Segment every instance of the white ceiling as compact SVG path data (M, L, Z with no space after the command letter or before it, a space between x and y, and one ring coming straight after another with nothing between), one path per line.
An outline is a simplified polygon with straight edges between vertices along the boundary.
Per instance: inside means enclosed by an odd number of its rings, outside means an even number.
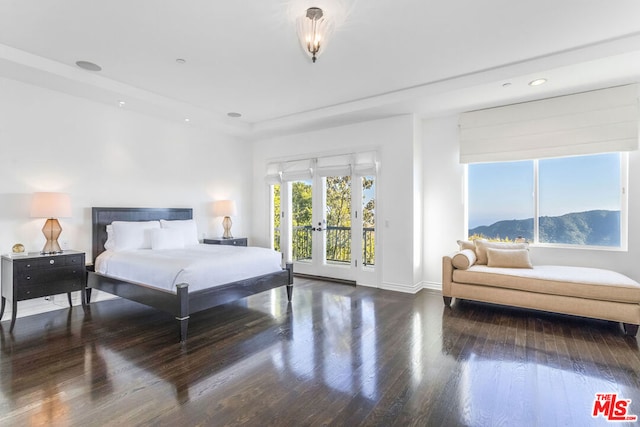
M253 139L275 134L408 113L433 116L638 81L640 77L640 2L636 0L540 0L533 2L506 0L315 0L237 0L233 1L193 0L55 0L1 0L0 5L0 75L117 106L119 100L126 100L125 108L176 120L191 119L190 125L212 126L233 134ZM302 50L296 37L294 17L310 6L321 6L340 21L327 48L314 65ZM74 66L77 60L93 61L104 69L92 73ZM544 86L530 87L526 83L539 76L550 79ZM229 119L226 112L241 112L242 119ZM186 64L177 64L176 58L185 58Z

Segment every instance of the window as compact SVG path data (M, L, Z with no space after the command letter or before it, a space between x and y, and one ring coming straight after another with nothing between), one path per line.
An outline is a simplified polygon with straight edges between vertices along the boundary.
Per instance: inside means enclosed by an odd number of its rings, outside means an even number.
M533 243L556 245L571 245L622 248L626 246L624 217L625 213L624 184L626 180L626 154L615 153L512 162L473 164L468 165L468 222L469 236L509 241L522 237Z

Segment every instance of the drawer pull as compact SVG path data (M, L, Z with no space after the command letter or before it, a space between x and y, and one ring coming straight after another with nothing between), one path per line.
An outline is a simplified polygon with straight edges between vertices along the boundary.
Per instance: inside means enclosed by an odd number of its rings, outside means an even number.
M50 261L49 259L49 262L52 266L55 262L55 260L51 259Z
M26 280L31 280L31 276L26 276Z

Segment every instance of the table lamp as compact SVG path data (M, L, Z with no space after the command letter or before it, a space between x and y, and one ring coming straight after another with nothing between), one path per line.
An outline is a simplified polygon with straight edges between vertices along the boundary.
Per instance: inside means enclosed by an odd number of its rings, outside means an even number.
M224 218L222 223L224 230L223 239L229 239L233 238L231 231L232 222L229 216L233 216L237 215L237 213L235 201L231 200L222 200L214 202L213 211L215 216L223 216Z
M46 239L46 243L40 254L57 254L62 252L57 240L61 233L62 229L57 218L71 217L71 207L69 195L65 193L49 192L37 192L33 194L31 209L31 218L48 218L43 227L42 231Z

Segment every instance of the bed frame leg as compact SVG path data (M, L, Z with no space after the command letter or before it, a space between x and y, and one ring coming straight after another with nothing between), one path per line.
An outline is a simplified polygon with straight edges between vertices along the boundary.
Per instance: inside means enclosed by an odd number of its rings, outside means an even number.
M286 269L289 273L289 278L288 283L289 285L293 285L293 263L286 263L285 266Z
M185 318L176 318L176 321L177 319L179 323L180 335L180 342L182 343L186 341L187 337L188 323L189 318L188 316Z
M286 287L288 301L291 302L292 298L293 286L293 263L287 263L286 262L285 267L289 274L288 281L288 283Z
M443 296L444 304L449 307L451 306L452 298L453 297Z
M188 284L184 283L176 284L176 290L178 298L178 308L179 316L176 316L176 320L178 320L180 329L180 342L185 342L187 337L187 333L189 314L189 303Z
M639 325L627 323L623 323L623 328L626 335L632 336L636 336L637 333L639 328Z

